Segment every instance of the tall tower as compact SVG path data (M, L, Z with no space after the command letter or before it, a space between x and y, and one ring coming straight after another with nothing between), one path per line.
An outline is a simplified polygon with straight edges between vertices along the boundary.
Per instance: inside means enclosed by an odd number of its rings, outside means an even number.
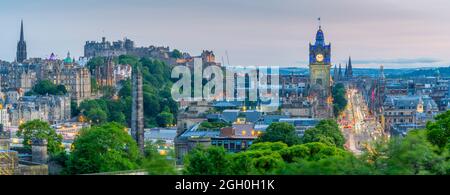
M24 39L24 34L23 23L23 19L21 22L21 26L20 39L17 45L16 61L20 63L24 62L27 58L27 54L26 43Z
M137 68L133 68L132 77L132 115L131 134L133 138L134 139L135 139L138 145L139 149L142 154L144 153L144 113L143 94L142 85L143 87L142 75L138 66L135 67Z
M320 25L316 35L316 39L314 44L310 44L310 62L309 66L310 74L310 84L320 86L325 92L325 96L329 96L331 93L331 77L330 73L331 65L331 44L325 44L324 34Z
M346 76L349 78L352 78L353 76L352 64L351 57L349 57L348 66L348 70L346 71L348 71Z
M334 70L334 75L333 79L335 82L338 81L339 77L338 79L339 75L338 77L338 71L337 66L335 63Z
M309 67L310 75L309 98L312 104L313 116L315 118L333 118L333 109L332 105L333 101L331 95L331 76L330 72L331 66L331 44L325 44L324 34L319 24L319 28L316 34L316 39L314 44L309 43L310 49L310 59Z

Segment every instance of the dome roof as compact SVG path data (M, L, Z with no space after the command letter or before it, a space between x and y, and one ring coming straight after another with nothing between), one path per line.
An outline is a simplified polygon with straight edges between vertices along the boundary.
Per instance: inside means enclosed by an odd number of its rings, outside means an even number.
M64 60L64 63L67 64L72 64L73 62L73 60L70 56L70 52L68 52L67 56Z

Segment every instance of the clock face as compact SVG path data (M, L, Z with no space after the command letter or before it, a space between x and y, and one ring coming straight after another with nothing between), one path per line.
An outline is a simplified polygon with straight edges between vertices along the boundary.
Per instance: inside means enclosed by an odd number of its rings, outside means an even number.
M316 57L317 62L323 62L324 58L325 57L321 54L317 54Z

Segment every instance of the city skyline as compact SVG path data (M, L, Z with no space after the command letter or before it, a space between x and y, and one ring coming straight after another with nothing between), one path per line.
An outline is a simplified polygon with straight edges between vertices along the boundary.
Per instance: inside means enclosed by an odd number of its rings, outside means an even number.
M434 0L433 3L417 1L399 1L395 2L381 1L371 3L348 0L337 2L324 0L315 2L310 1L300 2L287 0L282 3L271 1L248 1L244 2L232 1L221 2L199 1L187 3L173 0L167 1L147 1L135 0L125 5L116 0L89 2L84 1L70 2L61 2L50 0L36 2L24 0L0 2L0 20L3 34L0 38L0 60L14 61L16 48L20 33L20 19L24 20L25 39L28 47L28 56L46 58L53 52L62 59L69 50L74 57L82 56L85 40L100 40L103 35L110 41L126 37L135 40L137 46L160 45L197 55L204 49L213 50L220 62L227 50L231 65L271 65L307 67L308 52L308 43L313 41L313 35L318 26L317 18L321 17L326 43L331 42L334 49L332 64L345 63L350 55L354 60L355 66L377 68L381 64L388 68L450 66L450 59L447 55L450 29L441 18L450 18L450 14L440 11L448 2L441 0Z

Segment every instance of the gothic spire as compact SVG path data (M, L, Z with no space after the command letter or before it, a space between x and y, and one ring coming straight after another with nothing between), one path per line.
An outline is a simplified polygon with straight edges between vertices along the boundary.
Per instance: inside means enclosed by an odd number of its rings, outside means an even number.
M24 41L24 31L23 24L23 20L21 20L21 28L20 37L20 41Z
M335 63L334 70L334 78L333 78L336 82L339 78L338 73L338 70L336 65Z
M352 66L351 56L349 57L348 68L348 77L353 77L353 73Z
M16 61L20 63L24 62L27 58L27 50L26 43L24 37L24 32L23 23L23 19L21 22L21 26L20 39L17 45Z
M346 62L346 66L344 76L346 79L348 76L348 65Z

